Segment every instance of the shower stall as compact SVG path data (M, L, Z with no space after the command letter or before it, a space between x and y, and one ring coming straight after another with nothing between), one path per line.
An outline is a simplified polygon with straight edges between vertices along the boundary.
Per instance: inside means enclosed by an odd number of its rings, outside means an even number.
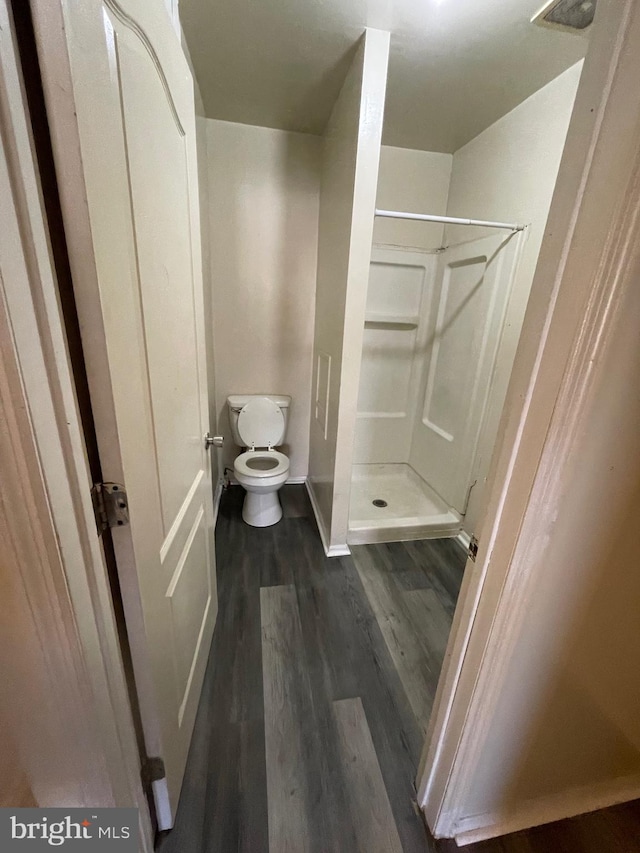
M429 251L373 246L367 294L352 473L348 539L350 544L455 536L462 531L468 499L492 445L507 383L498 368L508 305L524 234L523 225L457 219L454 224L482 225L496 230L488 235ZM377 216L447 221L444 217L376 211Z
M480 533L489 467L570 118L582 66L578 62L451 153L382 145L389 36L368 29L328 122L322 145L307 487L326 555L343 556L352 544L460 535L462 539ZM389 115L389 144L395 137Z

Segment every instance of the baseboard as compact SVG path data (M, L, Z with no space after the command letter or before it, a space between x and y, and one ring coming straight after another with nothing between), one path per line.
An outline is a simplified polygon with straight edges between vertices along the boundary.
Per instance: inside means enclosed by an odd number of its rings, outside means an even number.
M348 545L334 545L324 549L327 557L351 556L351 551Z
M640 798L640 775L635 775L615 780L610 780L597 785L587 786L550 796L528 801L515 808L511 815L499 815L487 813L459 820L454 837L457 844L462 846L515 832L605 808L621 803Z
M314 514L321 541L326 554L328 555L328 538L313 487L310 479L306 479L306 488Z
M213 529L216 526L223 487L223 480L219 479L214 492L213 499Z
M466 531L462 530L455 536L456 541L465 552L468 553L471 537Z
M305 481L307 491L314 514L319 534L325 553L327 557L348 556L351 552L347 545L333 546L329 545L329 540L319 508L318 504L311 481L307 478Z

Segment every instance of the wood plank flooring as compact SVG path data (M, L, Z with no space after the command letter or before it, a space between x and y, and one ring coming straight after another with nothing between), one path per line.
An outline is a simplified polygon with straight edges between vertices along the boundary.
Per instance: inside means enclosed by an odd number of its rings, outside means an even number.
M316 776L307 772L313 763L314 716L303 652L301 627L294 585L263 587L260 592L262 629L263 678L265 722L265 743L269 821L269 849L306 853L313 848L314 799L312 789Z
M352 548L354 561L364 589L402 684L418 725L425 731L435 694L440 666L430 653L426 654L420 639L403 605L402 599L405 595L426 592L420 589L404 593L397 586L391 573L375 566L375 552L366 545Z
M327 559L323 553L304 486L285 486L280 493L285 517L274 527L257 529L244 524L240 516L244 491L234 486L223 495L216 532L219 612L175 827L160 840L161 853L354 853L451 853L458 849L452 841L434 841L427 833L415 804L414 783L421 747L464 567L464 555L452 539L354 547L352 557ZM470 853L546 853L550 851L614 853L640 849L640 817L637 804L631 804L465 848Z
M334 714L336 718L341 765L344 771L346 792L350 816L356 839L358 853L402 853L402 846L400 841L361 700L357 698L339 700L333 703Z

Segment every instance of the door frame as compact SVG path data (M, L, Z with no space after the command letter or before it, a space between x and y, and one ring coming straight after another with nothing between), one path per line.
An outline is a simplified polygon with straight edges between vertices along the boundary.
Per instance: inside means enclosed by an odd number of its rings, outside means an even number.
M625 272L640 249L637 221L640 209L640 35L640 8L634 0L599 0L598 14L581 78L507 396L491 470L476 562L468 562L417 777L418 800L433 835L466 842L503 834L640 796L640 791L596 790L531 805L511 817L499 816L491 826L465 821L463 833L460 828L467 779L479 759L508 665L523 629L527 599L555 511L554 497L568 484L568 457L595 379L593 365L611 335L625 291L638 284Z
M3 225L0 241L4 269L0 284L0 324L3 328L0 364L3 375L1 402L5 427L0 433L0 456L3 484L17 499L3 503L2 520L3 547L21 580L33 621L34 641L49 678L43 686L50 700L45 707L32 707L28 720L13 714L13 728L21 758L41 806L55 806L61 791L53 785L38 747L44 744L60 760L52 781L63 778L67 805L134 806L139 810L140 845L144 853L153 851L153 831L147 801L142 787L137 743L104 556L98 540L90 492L91 482L55 279L55 275L12 19L7 0L0 0L0 132L7 159L3 197ZM44 740L33 735L42 727Z

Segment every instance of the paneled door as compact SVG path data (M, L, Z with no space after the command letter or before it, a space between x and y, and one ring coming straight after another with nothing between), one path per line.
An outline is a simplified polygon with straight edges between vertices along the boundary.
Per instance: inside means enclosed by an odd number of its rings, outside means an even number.
M153 782L160 828L171 826L178 799L217 610L214 558L212 489L209 456L203 437L209 430L208 416L193 84L180 42L161 0L34 0L32 6L58 179L104 479L124 485L128 496L130 524L112 530L148 755L163 759L166 777Z
M500 233L447 248L439 257L438 268L430 300L429 323L421 398L412 441L411 460L414 467L451 507L463 515L472 476L475 453L488 401L508 303L518 260L521 235Z

